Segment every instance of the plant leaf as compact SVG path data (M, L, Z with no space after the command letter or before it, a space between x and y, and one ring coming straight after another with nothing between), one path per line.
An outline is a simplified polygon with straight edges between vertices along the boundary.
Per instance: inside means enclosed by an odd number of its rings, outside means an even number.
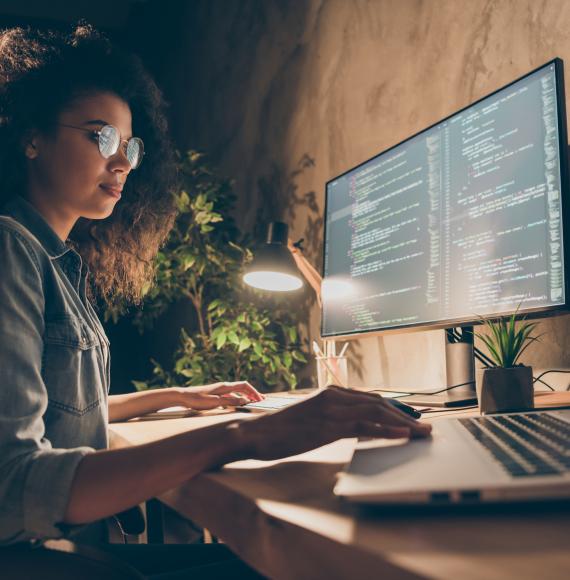
M213 299L208 306L207 310L210 311L214 310L220 303L220 300L218 299Z
M228 334L228 339L230 343L237 345L239 345L240 341L240 340L236 332L232 330Z
M517 356L515 360L515 365L518 360L518 359L524 352L528 347L536 341L540 341L540 337L544 335L545 334L542 334L537 337L529 337L525 340L527 341L521 349Z
M489 351L491 357L497 366L501 366L501 358L496 349L493 340L487 336L477 333L476 336L482 340Z
M306 363L307 361L306 357L300 351L294 350L290 352L293 359L298 361L301 362Z
M137 391L142 391L150 389L148 383L144 381L140 381L132 380L131 382Z
M227 335L223 332L220 332L217 337L216 343L216 347L218 351L219 350L225 345L227 339Z
M242 339L239 343L238 348L238 352L242 352L249 348L251 345L251 340L247 337Z

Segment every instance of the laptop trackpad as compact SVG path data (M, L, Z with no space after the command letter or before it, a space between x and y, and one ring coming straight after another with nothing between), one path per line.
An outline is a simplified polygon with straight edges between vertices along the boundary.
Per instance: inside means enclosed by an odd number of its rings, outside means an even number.
M413 461L416 461L429 453L429 448L434 445L432 439L424 439L420 440L400 440L387 442L380 446L376 443L373 447L368 447L361 443L356 451L349 469L350 473L357 475L369 476L376 475Z

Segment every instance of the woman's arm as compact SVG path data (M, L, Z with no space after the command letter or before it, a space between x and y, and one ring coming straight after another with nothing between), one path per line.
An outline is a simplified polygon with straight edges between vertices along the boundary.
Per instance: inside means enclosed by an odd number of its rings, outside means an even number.
M235 382L222 382L209 385L183 388L173 387L174 388L157 389L120 395L109 396L109 422L115 422L120 421L172 406L184 406L191 409L200 410L213 409L219 407L238 406L262 400L264 396L257 391L250 383L243 381Z
M228 462L243 459L243 447L237 437L237 430L224 423L178 435L152 443L120 449L100 451L86 455L80 462L75 474L65 515L64 524L81 524L91 522L115 514L175 487L200 472Z
M110 395L108 400L109 422L116 422L135 417L167 407L178 405L175 390L166 388L119 395Z
M79 464L72 484L64 522L71 524L85 523L117 513L176 486L201 472L229 462L247 458L272 459L298 454L344 437L364 436L393 438L427 436L431 430L429 425L419 423L393 407L378 395L332 387L281 411L252 419L239 420L189 432L156 442L124 449L102 451L86 455Z

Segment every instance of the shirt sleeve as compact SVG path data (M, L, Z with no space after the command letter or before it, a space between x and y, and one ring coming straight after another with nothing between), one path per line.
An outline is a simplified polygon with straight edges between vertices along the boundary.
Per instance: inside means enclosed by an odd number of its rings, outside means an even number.
M0 223L0 544L7 544L34 538L56 538L64 535L63 521L76 468L84 456L94 450L88 447L69 449L54 449L46 437L43 417L47 407L48 396L41 372L42 363L45 301L41 271L37 255L28 240L18 232Z

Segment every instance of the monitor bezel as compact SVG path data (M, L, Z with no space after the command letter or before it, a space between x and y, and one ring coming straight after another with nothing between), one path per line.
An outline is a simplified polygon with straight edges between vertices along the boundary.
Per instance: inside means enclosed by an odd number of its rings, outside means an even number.
M554 65L558 113L557 117L558 125L561 190L560 194L562 213L564 284L565 295L563 304L530 308L521 310L518 318L523 316L528 319L544 318L569 313L569 305L570 278L568 274L569 256L569 243L565 240L569 234L570 218L568 204L565 199L569 191L568 160L570 149L568 142L565 95L564 71L563 60L558 56L518 78L445 117L329 180L325 183L325 192L324 231L322 257L322 276L324 281L325 258L326 250L329 184L356 170L360 167L400 146L481 102L495 95L543 69ZM476 325L482 323L478 318L466 317L378 328L335 333L324 333L324 303L321 309L321 337L326 338L354 339L363 336L374 336L391 333L406 333ZM492 318L502 318L512 316L517 310L510 310L497 315L488 315Z

